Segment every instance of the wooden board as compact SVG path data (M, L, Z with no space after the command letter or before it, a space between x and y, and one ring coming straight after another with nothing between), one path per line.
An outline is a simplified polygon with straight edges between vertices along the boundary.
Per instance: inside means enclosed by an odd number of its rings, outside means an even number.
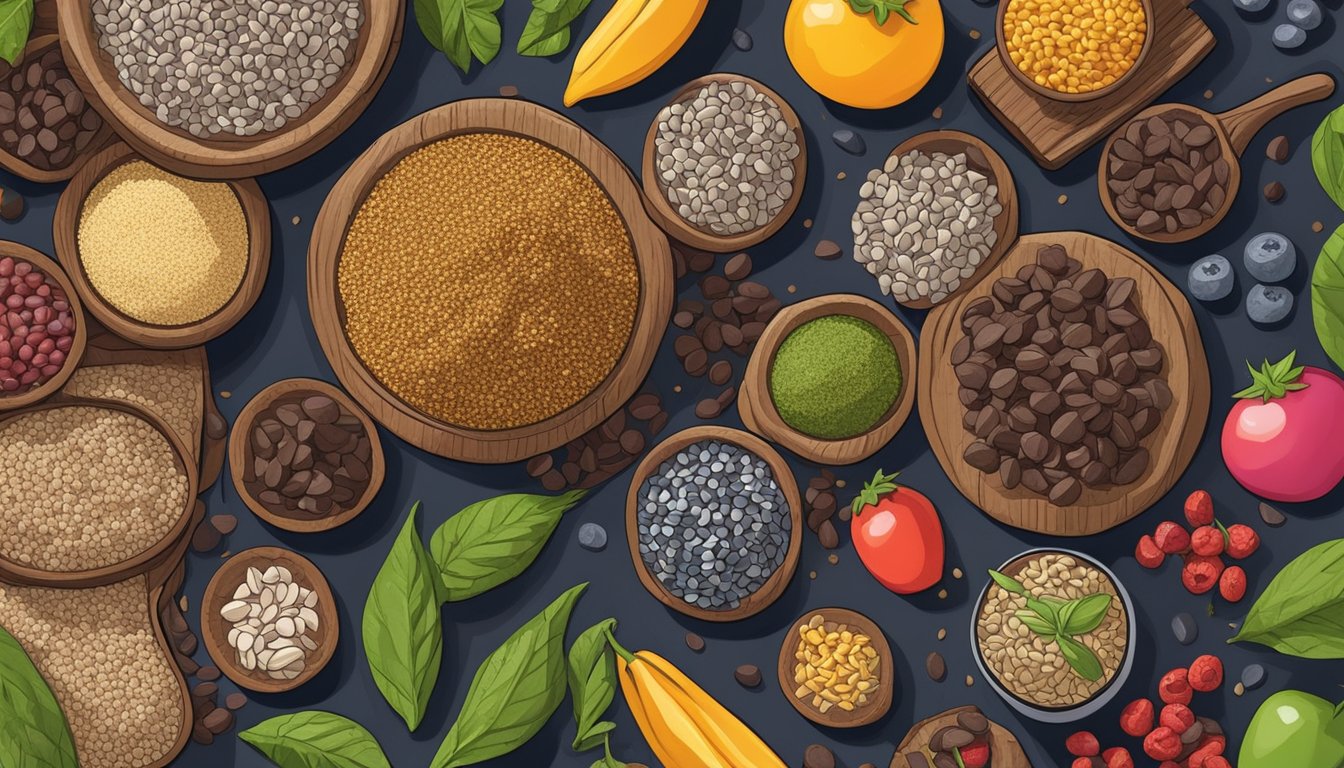
M944 727L956 725L956 718L959 713L979 711L975 706L963 706L946 711L915 724L898 746L890 764L889 768L912 768L906 757L907 753L918 752L925 748L935 733ZM990 720L990 765L994 768L1033 768L1016 737L1006 729Z
M968 77L972 89L1006 128L1027 148L1039 164L1048 169L1060 168L1134 114L1150 103L1193 69L1212 49L1217 39L1198 14L1187 7L1189 0L1155 0L1152 48L1139 65L1114 91L1094 100L1079 102L1064 102L1033 92L1008 70L997 50L992 49L972 67Z
M920 358L926 363L919 371L919 412L934 454L958 490L986 514L1007 525L1057 536L1085 536L1106 530L1137 516L1164 495L1187 468L1204 432L1210 404L1209 368L1196 322L1184 294L1138 256L1110 241L1080 231L1025 235L979 285L930 311L921 334ZM961 423L965 410L957 396L959 384L950 363L952 347L964 335L959 325L963 308L976 299L990 294L994 280L1013 275L1023 264L1034 263L1040 247L1059 243L1086 268L1099 268L1111 278L1128 277L1135 279L1139 307L1164 353L1162 373L1175 398L1155 431L1142 442L1152 455L1147 472L1131 485L1085 490L1077 503L1060 508L1022 486L1005 491L996 473L987 475L963 461L964 450L974 439Z

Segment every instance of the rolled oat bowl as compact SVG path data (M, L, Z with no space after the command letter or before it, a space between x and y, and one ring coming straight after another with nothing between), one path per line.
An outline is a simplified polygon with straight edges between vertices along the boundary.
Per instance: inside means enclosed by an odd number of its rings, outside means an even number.
M994 570L979 597L971 625L971 640L977 666L994 691L1019 713L1043 723L1066 723L1081 720L1099 712L1119 692L1132 669L1136 639L1133 604L1127 592L1110 569L1081 553L1065 549L1047 548L1026 551Z

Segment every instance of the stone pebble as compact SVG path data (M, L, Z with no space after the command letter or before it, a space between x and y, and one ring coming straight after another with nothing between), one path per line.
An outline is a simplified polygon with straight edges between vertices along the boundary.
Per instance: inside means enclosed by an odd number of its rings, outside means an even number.
M754 41L751 35L746 31L739 28L735 28L732 33L732 42L737 49L744 52L751 50L754 45Z
M606 530L600 525L593 523L583 523L578 532L578 543L584 549L595 552L605 550L608 539Z
M1171 624L1173 634L1178 642L1182 645L1192 645L1198 637L1198 626L1191 614L1182 612L1173 617Z
M849 129L839 129L833 132L832 137L833 142L843 150L851 154L860 155L866 151L866 143L862 136L854 131Z
M1243 670L1241 676L1240 681L1246 690L1253 690L1260 687L1265 682L1266 676L1266 670L1261 664L1249 664Z

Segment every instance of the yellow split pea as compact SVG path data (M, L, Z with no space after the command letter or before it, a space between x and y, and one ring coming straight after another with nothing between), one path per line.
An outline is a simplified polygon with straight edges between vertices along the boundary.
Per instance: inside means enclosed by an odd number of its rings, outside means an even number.
M176 327L200 321L222 308L236 294L247 267L249 238L242 206L231 186L223 182L200 182L172 174L138 159L117 167L96 184L82 208L78 230L78 249L83 269L96 292L117 310L145 324Z
M1063 93L1081 94L1107 88L1128 73L1138 59L1148 33L1148 21L1141 0L1009 0L1003 19L1004 41L1013 64L1040 86Z

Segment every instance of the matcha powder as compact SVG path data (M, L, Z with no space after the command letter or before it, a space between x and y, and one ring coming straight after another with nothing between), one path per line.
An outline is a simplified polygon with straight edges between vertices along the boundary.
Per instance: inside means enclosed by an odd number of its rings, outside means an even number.
M895 349L887 336L869 322L846 315L834 315L814 319L798 327L787 336L777 352L769 374L769 390L774 404L785 422L794 429L819 439L845 439L864 433L877 424L896 401L902 387L902 372Z

